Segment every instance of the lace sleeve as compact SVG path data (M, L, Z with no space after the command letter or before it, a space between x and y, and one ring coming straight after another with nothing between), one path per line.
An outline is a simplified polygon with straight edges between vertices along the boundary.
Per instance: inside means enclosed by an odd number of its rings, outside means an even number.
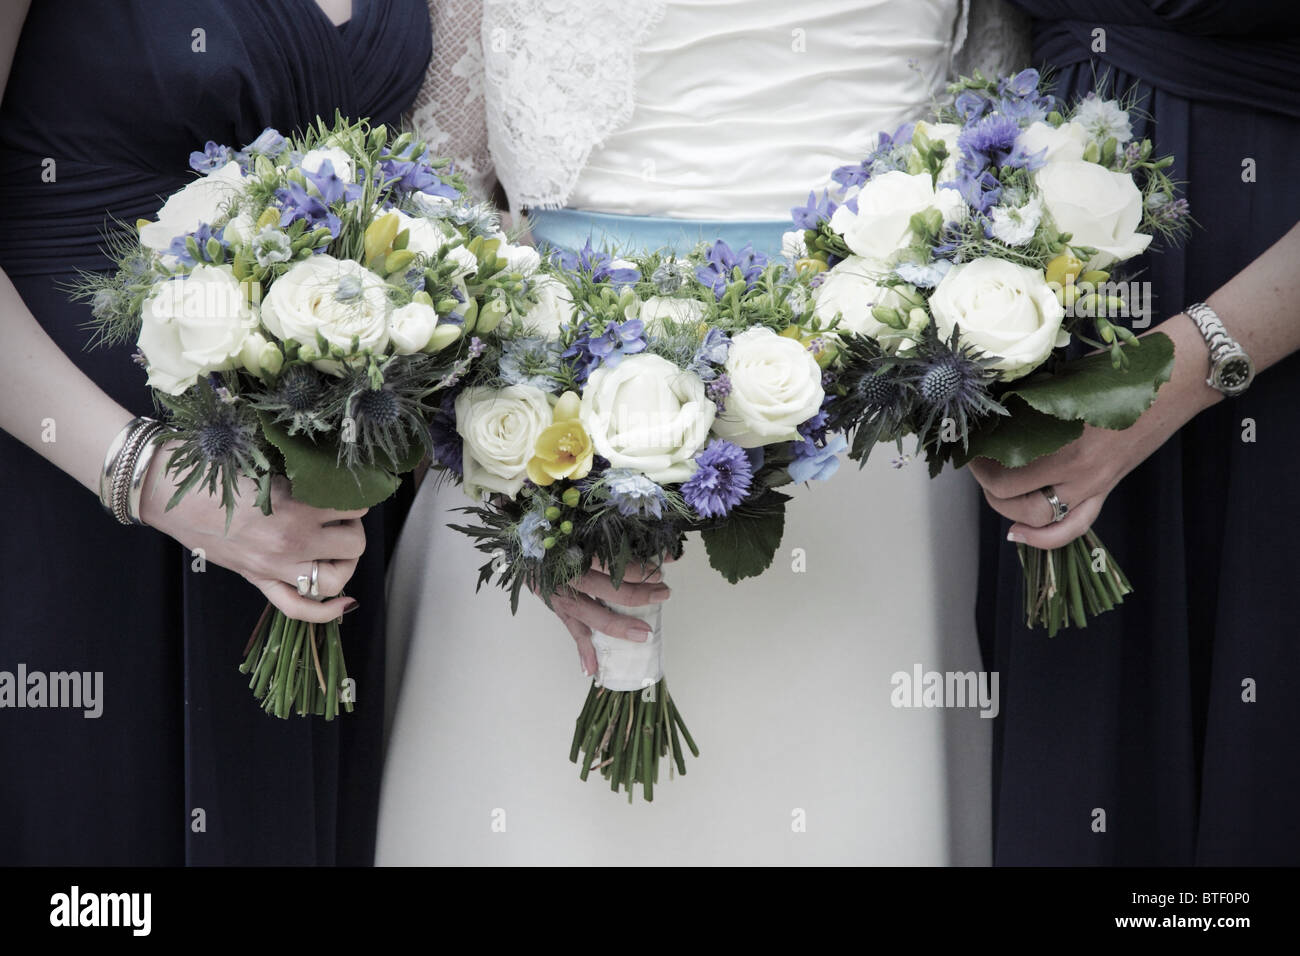
M483 79L483 50L481 38L483 0L427 0L433 32L433 53L423 83L410 112L409 121L435 154L452 158L461 168L471 188L481 195L489 195L495 184L496 177L488 142Z
M971 75L976 69L987 76L1005 75L1032 65L1030 61L1032 53L1029 18L1003 0L966 0L964 41L959 35L952 66L954 75Z

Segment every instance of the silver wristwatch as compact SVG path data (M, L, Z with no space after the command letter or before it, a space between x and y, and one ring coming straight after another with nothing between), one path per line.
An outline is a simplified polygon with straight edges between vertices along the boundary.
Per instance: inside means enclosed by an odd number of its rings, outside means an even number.
M1228 333L1218 315L1206 303L1194 303L1185 309L1186 314L1194 321L1207 343L1210 355L1210 373L1206 383L1229 397L1241 394L1248 388L1255 376L1255 368L1249 356Z

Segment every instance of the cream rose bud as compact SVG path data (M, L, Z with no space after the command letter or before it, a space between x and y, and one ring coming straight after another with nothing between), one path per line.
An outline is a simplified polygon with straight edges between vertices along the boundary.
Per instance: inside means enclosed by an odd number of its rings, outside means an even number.
M530 277L529 283L538 300L523 317L523 322L529 331L552 340L558 339L563 331L572 321L574 313L574 304L565 284L553 276L543 274Z
M890 271L883 266L857 256L850 256L825 275L822 283L813 293L814 315L828 323L837 317L841 318L839 328L875 339L897 337L898 331L878 321L872 313L872 307L879 306L895 308L905 315L913 305L891 288L878 285L875 278Z
M234 368L247 336L258 324L243 287L234 277L229 267L197 265L187 277L178 277L156 284L143 303L141 329L137 344L146 357L149 385L171 395L179 394L195 384L199 376L209 372Z
M428 347L440 318L432 306L419 302L412 302L392 311L389 322L390 340L394 354L412 354L423 351Z
M514 385L499 390L481 386L468 388L459 394L455 402L456 428L463 441L464 490L473 498L487 492L517 495L527 476L527 462L533 457L538 436L552 422L553 414L546 393L532 386Z
M437 223L424 217L414 217L396 209L399 224L398 231L406 230L408 234L406 249L416 254L435 255L449 240Z
M508 271L525 276L531 275L541 266L541 257L534 247L522 244L516 245L509 244L503 237L496 255L506 261Z
M944 341L949 340L955 327L960 327L960 341L997 360L991 365L1004 381L1010 381L1029 373L1046 359L1054 348L1068 344L1069 336L1062 326L1064 310L1042 273L1034 269L997 258L981 258L952 267L936 288L929 301L937 332Z
M283 354L275 343L270 342L257 331L249 333L245 339L240 353L239 362L248 372L257 375L269 374L276 375L283 365Z
M353 260L341 260L322 254L300 261L270 286L262 304L262 322L280 340L293 340L303 344L315 344L318 333L329 343L350 352L355 337L358 350L382 353L389 343L389 318L391 311L387 284L378 276ZM338 364L326 360L314 363L323 371L338 372Z
M206 176L195 180L171 195L158 212L157 221L146 224L139 229L141 245L158 252L165 252L175 238L194 232L204 223L210 224L220 217L230 200L236 196L243 187L242 173L237 162L231 162Z
M796 339L780 336L765 326L746 330L733 338L725 366L730 385L723 412L714 423L714 433L745 449L799 438L797 427L817 413L823 401L822 371L812 354Z
M638 305L629 306L626 314L628 318L640 318L647 327L666 320L678 324L686 324L699 321L704 315L704 305L699 300L664 296L651 296Z
M851 251L865 258L883 261L913 241L910 223L912 215L934 208L939 210L945 221L956 221L964 215L966 206L959 193L952 189L935 189L929 174L911 175L901 171L889 171L867 180L857 195L857 213L841 205L830 218L831 228L843 235Z
M1145 251L1153 237L1136 231L1142 219L1143 198L1131 175L1112 171L1098 164L1080 160L1049 163L1035 174L1035 181L1041 193L1044 205L1058 228L1071 234L1071 246L1091 246L1099 251L1087 263L1086 269L1105 269L1117 261L1129 259Z
M354 181L354 168L353 161L347 152L337 147L323 147L311 150L304 154L299 164L302 169L313 174L318 174L324 161L330 160L335 176L344 181L350 183Z
M1024 154L1032 155L1045 150L1043 159L1046 163L1081 160L1085 149L1091 140L1091 136L1081 124L1072 121L1062 123L1058 128L1044 122L1035 121L1019 133L1016 144Z
M597 453L608 460L613 468L630 468L659 483L683 482L696 471L694 456L706 444L717 409L706 396L704 383L697 374L683 370L661 356L643 353L627 357L613 367L601 366L592 372L583 390L579 420L591 438Z

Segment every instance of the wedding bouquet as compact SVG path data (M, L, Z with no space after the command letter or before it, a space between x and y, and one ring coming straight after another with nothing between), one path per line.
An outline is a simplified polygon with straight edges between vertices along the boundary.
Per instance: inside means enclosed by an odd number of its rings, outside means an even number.
M457 171L406 133L393 137L386 127L337 119L292 137L267 129L241 151L210 142L190 162L201 176L168 198L153 221L141 220L132 234L111 240L116 273L83 275L75 294L90 301L100 342L135 341L154 396L170 426L158 438L173 445L166 467L179 481L168 509L193 489L220 496L230 522L241 484L256 489L258 506L270 514L272 477L287 476L294 499L322 508L346 510L370 507L387 499L427 452L436 390L456 376L457 360L449 346L529 303L529 296L493 209L471 200ZM314 714L330 718L353 705L337 620L321 626L294 620L268 605L250 638L242 667L265 710L279 717Z
M608 570L615 584L681 553L686 532L700 531L711 565L732 583L767 569L781 540L787 495L775 489L790 482L825 478L834 470L845 443L828 438L820 347L802 329L811 320L809 282L786 264L718 242L679 258L659 251L621 259L591 248L554 256L562 274L528 276L537 304L474 339L472 362L455 391L446 394L434 432L435 462L480 501L466 510L477 522L460 528L491 558L480 571L479 586L493 580L511 592L512 608L526 587L550 603L595 563ZM584 781L594 767L630 799L637 783L650 801L661 756L685 773L684 745L699 755L664 681L660 606L618 609L653 625L644 644L594 634L599 666L575 729L570 755Z
M948 463L958 467L981 455L1016 468L1079 438L1085 425L1126 429L1148 408L1173 367L1172 342L1160 333L1138 339L1126 324L1130 286L1111 275L1113 267L1144 252L1155 234L1177 240L1189 226L1188 207L1165 172L1173 159L1153 157L1150 140L1135 141L1125 103L1091 95L1067 110L1043 90L1036 70L999 79L963 78L948 88L952 99L929 119L880 136L879 145L863 162L834 171L840 194L810 195L808 205L792 210L797 230L786 235L787 246L804 270L815 275L814 313L837 338L829 425L851 436L850 458L864 462L874 445L914 435L933 477ZM1018 545L1026 580L1025 613L1029 625L1043 624L1051 635L1071 621L1075 626L1121 602L1131 585L1091 531L1064 547L1047 551ZM1070 359L1063 349L1076 339L1101 351Z

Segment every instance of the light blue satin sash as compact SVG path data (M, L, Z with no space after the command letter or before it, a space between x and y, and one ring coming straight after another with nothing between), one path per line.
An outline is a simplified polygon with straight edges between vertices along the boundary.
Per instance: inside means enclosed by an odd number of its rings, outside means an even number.
M687 253L700 241L711 243L719 239L737 251L747 244L770 257L780 257L782 234L795 228L790 220L756 220L722 221L611 214L564 208L560 209L532 209L528 214L535 243L540 247L544 242L565 250L581 249L590 238L593 249L615 249L624 253L670 249L680 253Z

